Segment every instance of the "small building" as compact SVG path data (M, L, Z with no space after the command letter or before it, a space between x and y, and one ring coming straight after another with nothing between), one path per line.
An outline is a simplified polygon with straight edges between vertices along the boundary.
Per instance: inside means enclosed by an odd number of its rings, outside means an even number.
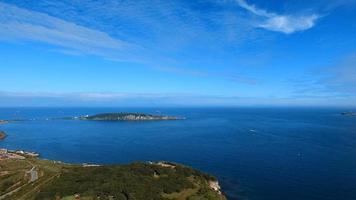
M0 154L7 154L8 153L7 149L5 149L1 148L0 150Z
M24 154L24 151L20 150L18 150L14 153L23 154Z

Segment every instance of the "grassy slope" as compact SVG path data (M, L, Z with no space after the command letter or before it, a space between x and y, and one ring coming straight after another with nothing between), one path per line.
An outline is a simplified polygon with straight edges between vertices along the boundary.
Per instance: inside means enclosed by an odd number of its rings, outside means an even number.
M8 160L0 163L0 170L11 173L6 180L0 177L0 195L1 195L20 185L12 186L17 182L21 182L22 188L8 199L39 199L43 200L48 199L74 199L74 194L80 194L81 199L95 199L99 196L103 199L110 199L111 196L115 196L115 199L193 199L225 199L223 196L219 195L208 187L208 180L214 180L214 178L193 169L178 165L174 168L164 167L152 164L140 163L135 163L128 165L123 165L91 167L85 167L73 165L55 164L51 161L35 159L27 159L25 160ZM27 170L31 169L34 165L39 173L39 179L33 183L28 183L28 176L25 176ZM9 178L12 182L5 183Z

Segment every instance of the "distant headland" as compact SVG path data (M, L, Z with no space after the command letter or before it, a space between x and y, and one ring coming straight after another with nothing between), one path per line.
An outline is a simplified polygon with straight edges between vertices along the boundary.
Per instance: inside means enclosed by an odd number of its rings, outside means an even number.
M0 131L0 140L2 140L7 136L4 131Z
M158 115L147 114L141 113L126 113L121 112L117 113L104 113L88 116L89 115L85 116L76 117L73 119L84 120L103 121L149 121L168 120L177 120L184 119L184 118L172 116Z
M5 132L0 130L0 140L2 140L7 136ZM7 122L9 121L2 120L0 120L0 125L3 124L9 123Z
M0 125L3 124L7 124L9 122L5 120L0 120Z
M356 112L350 111L346 112L342 112L341 115L352 116L356 116Z

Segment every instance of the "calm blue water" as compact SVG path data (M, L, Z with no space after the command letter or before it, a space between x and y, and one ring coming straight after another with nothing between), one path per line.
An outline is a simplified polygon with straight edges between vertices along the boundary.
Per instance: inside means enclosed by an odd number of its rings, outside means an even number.
M0 108L0 119L37 119L32 121L18 122L0 126L9 135L5 140L0 142L0 147L12 149L21 149L39 152L43 158L58 160L74 163L127 163L138 160L167 160L182 163L216 175L229 199L302 200L356 200L356 117L340 116L341 109L291 108L244 108L166 109L70 108ZM177 121L137 122L100 122L88 121L44 120L50 117L60 117L121 111L133 111L183 116L188 119Z

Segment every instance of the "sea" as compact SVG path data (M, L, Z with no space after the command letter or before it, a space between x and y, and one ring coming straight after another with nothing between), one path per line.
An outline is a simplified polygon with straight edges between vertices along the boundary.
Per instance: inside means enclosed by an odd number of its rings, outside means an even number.
M0 148L16 149L39 152L41 158L61 161L69 163L124 164L136 161L168 161L181 163L211 174L217 177L227 198L234 200L356 200L356 116L348 116L339 114L352 109L346 108L286 107L242 107L240 108L0 108L0 119L18 120L8 124L0 125L0 129L6 132L8 137L0 143ZM107 112L136 112L185 117L185 120L159 121L125 121L115 122L67 120L57 118L97 114Z

